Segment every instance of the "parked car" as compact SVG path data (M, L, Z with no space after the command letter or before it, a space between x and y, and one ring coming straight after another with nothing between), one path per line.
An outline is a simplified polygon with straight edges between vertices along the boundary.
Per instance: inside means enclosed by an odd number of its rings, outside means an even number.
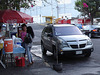
M80 24L75 24L79 29L83 29L82 25L83 26L84 25Z
M90 38L94 37L96 37L100 36L100 25L85 25L84 27L83 25L83 31L84 29L86 36L87 34Z
M77 26L69 24L58 24L56 25L50 25L44 28L41 35L41 45L42 53L45 54L46 54L47 50L53 53L53 55L56 59L57 55L57 53L60 55L66 54L77 55L85 55L83 56L88 57L90 56L92 51L93 51L93 44L91 40L88 36L83 34Z

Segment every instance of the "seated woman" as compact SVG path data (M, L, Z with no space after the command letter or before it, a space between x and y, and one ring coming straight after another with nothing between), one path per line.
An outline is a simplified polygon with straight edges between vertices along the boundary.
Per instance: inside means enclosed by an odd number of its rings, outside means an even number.
M4 39L5 37L5 32L2 31L2 26L0 26L0 39Z
M0 43L4 43L3 42L3 41L5 37L5 32L2 31L2 26L0 26ZM5 69L5 66L1 60L2 60L2 56L3 56L4 49L3 46L0 50L0 62ZM3 44L1 44L1 45L2 45ZM2 51L3 51L3 52L2 52Z

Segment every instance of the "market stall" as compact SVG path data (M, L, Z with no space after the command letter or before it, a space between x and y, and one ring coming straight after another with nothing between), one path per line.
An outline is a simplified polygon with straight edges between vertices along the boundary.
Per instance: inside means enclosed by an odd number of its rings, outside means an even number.
M21 53L25 53L25 49L20 45L21 43L21 39L18 37L11 35L9 27L10 24L15 23L32 23L33 21L33 17L30 16L24 13L18 11L12 10L0 10L0 23L6 23L6 34L10 34L6 37L5 36L5 40L4 38L2 45L3 43L3 48L0 49L3 49L4 48L5 53L3 54L10 54ZM0 62L5 69L5 66L1 60L0 61ZM20 34L18 32L20 31L17 31L17 34Z

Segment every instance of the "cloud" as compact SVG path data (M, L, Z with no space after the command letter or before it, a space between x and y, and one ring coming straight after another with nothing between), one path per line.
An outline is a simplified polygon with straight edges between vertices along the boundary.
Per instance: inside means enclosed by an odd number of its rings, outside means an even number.
M42 5L42 1L40 0L35 0L36 2L35 1L36 6L41 6Z
M70 4L72 0L56 0L60 3L58 4Z

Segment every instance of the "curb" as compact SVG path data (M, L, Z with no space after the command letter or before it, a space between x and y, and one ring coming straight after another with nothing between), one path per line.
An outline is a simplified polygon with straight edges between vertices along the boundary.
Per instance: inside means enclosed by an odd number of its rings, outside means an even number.
M47 67L52 68L45 60L40 57L35 55L35 54L31 52L32 54L33 55L42 60L43 60L43 62L46 66Z
M44 26L48 26L45 24L40 24L40 25Z

